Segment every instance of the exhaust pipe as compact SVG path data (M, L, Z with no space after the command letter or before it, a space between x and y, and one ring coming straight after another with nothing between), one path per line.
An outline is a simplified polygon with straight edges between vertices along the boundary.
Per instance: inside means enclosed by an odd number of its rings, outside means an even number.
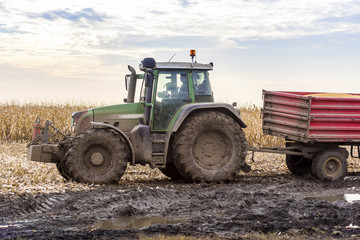
M135 69L132 66L128 65L128 68L131 73L130 78L129 86L128 87L128 91L127 102L130 103L134 103L135 94L136 88L136 84L137 78Z

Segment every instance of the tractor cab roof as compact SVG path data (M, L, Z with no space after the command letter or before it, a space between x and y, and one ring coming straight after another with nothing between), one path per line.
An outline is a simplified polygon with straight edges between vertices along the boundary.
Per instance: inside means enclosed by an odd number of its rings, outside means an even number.
M159 69L157 70L164 69L186 69L205 70L211 70L213 69L213 65L212 63L206 64L199 63L181 62L157 62L152 58L145 58L139 66L140 70L144 71L148 68L153 69Z
M187 62L156 62L156 66L155 69L191 69L212 70L213 68L212 64L192 63L194 64Z

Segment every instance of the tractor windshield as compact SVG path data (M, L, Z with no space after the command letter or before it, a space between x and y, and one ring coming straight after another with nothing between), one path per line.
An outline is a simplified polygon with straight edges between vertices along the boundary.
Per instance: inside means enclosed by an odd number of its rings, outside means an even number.
M192 73L193 82L194 86L194 91L195 95L213 95L210 84L208 71L204 70L194 70Z

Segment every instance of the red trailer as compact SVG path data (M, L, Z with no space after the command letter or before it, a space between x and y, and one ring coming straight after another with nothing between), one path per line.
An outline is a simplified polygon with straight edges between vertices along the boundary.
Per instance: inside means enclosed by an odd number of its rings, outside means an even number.
M323 181L332 181L343 179L347 172L347 160L349 153L343 146L351 146L350 151L352 157L358 157L353 154L355 146L359 151L360 139L360 94L327 93L311 92L297 92L269 91L263 90L263 107L262 111L263 123L263 130L264 134L286 138L286 147L281 149L251 149L255 151L262 151L282 153L286 153L286 163L290 171L295 174L303 174L310 171L314 176Z

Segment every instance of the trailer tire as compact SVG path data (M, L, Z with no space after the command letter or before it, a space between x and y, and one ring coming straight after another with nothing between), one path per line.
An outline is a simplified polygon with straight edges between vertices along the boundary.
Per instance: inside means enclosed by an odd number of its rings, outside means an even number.
M312 175L322 181L333 181L342 180L346 176L348 167L347 159L346 155L342 149L338 148L331 149L326 149L318 152L315 156L312 162L311 171Z
M116 183L123 175L126 169L129 156L129 149L125 142L120 135L116 135L110 131L103 129L88 129L76 137L71 144L68 152L67 165L71 176L75 181L84 183L105 184Z
M303 156L293 155L286 155L286 164L291 173L295 175L302 175L306 174L310 172L312 163L310 159L304 158Z
M168 162L170 163L166 163L166 167L164 168L159 168L160 171L165 175L175 181L179 180L183 180L184 178L179 172L176 167L172 162Z
M242 167L246 165L245 160L247 153L245 136L240 126L232 117L220 112L210 111L206 111L191 116L185 121L176 134L173 143L173 157L175 166L184 179L196 182L221 182L230 180L238 173Z

